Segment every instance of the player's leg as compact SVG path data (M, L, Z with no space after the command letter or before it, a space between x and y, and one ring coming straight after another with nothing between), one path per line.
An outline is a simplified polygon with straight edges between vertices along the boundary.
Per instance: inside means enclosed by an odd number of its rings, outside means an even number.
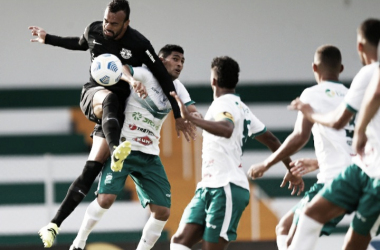
M236 185L230 183L223 187L215 189L209 189L209 196L211 196L211 201L206 203L206 207L207 215L205 220L206 224L205 231L203 237L202 249L207 250L221 250L226 248L230 241L236 240L237 236L237 227L242 214L249 202L249 191Z
M276 233L276 240L277 246L279 250L286 250L287 248L287 240L292 223L294 215L294 214L293 210L290 210L281 218L277 226L275 231Z
M62 223L75 209L85 197L90 189L94 181L99 174L105 161L109 156L108 146L104 138L99 133L99 129L95 126L93 139L93 143L89 157L80 176L73 182L69 188L65 198L62 202L56 214L49 224L39 230L39 234L44 244L45 248L51 247ZM101 133L101 126L100 131Z
M186 207L184 211L178 228L175 234L172 236L171 241L170 250L190 250L193 245L202 240L205 228L206 222L206 207L205 194L208 190L200 188L196 190L194 197Z
M97 118L102 120L102 126L105 137L107 141L112 158L111 168L115 171L120 171L121 168L125 159L130 153L131 149L130 142L126 141L119 145L121 130L121 126L118 112L120 112L119 105L124 105L119 103L118 96L114 93L106 89L98 90L94 95L92 101L94 113Z
M289 250L294 249L314 249L316 243L319 237L324 224L330 220L341 215L345 213L345 209L342 208L327 200L318 194L306 207L306 209L301 213L297 227L292 243L289 248Z
M144 227L141 239L136 250L147 250L152 248L159 238L166 223L170 215L171 197L170 185L163 166L159 157L160 156L147 154L137 151L133 151L127 159L128 162L133 162L133 164L128 164L128 167L131 171L131 177L135 183L138 196L143 207L150 206L151 215Z
M202 249L209 250L222 250L226 249L229 243L229 242L224 239L225 238L220 237L219 240L219 242L217 243L205 241L202 242Z
M354 217L351 223L350 229L346 235L345 240L344 249L348 250L355 249L361 250L362 249L367 249L371 239L380 233L379 226L380 228L380 183L378 180L371 178L362 171L361 172L362 188L362 192L359 201Z
M150 212L151 210L151 215L144 227L142 232L142 236L137 248L137 250L148 250L152 248L160 237L165 225L166 224L170 214L170 208L153 204L149 204Z
M189 223L181 223L178 228L176 232L171 239L170 250L190 250L192 246L202 240L202 238L204 231L204 226L200 225L201 224ZM185 211L184 215L187 212Z
M307 205L306 209L302 214L292 243L288 250L297 249L313 249L322 229L323 225L331 220L348 212L349 213L356 210L359 202L361 192L362 180L362 171L355 165L351 165L342 172L330 183L325 185L325 186L311 202Z
M110 194L101 194L88 206L80 228L76 237L73 242L72 247L77 248L84 249L85 245L86 245L86 241L89 235L98 222L100 221L104 214L112 204L116 198L116 195ZM106 208L102 207L103 201L108 207Z
M370 234L364 235L362 235L354 231L352 227L351 226L346 234L344 242L343 247L342 249L349 250L366 250L371 240L371 236Z
M123 168L122 172L113 172L110 167L110 159L105 164L102 170L101 175L99 182L98 193L97 199L94 200L88 207L80 228L78 232L77 236L73 242L72 247L83 249L86 243L88 236L96 225L101 219L105 212L107 212L116 199L117 195L124 187L126 179L129 173L127 168Z

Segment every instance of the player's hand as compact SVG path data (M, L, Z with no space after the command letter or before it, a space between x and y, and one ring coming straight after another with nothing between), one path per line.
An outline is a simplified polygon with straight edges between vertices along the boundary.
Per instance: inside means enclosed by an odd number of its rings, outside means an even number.
M256 179L262 177L267 170L267 168L264 163L260 163L251 166L247 173L248 177L250 177L252 179Z
M290 170L293 176L294 175L300 177L305 175L306 174L316 170L319 168L318 161L315 159L306 158L302 158L295 161L293 161L289 164L291 168Z
M131 85L136 93L137 93L140 98L145 99L148 95L146 88L140 81L134 80L132 82L131 80Z
M171 93L170 91L170 95L174 97L176 100L180 109L182 118L186 120L191 120L192 116L191 115L184 104L176 93L177 92L172 91Z
M194 125L182 118L178 118L175 120L176 124L176 130L178 138L180 137L180 132L181 130L183 134L188 142L190 142L190 138L194 140L196 139L196 129Z
M291 190L292 190L291 195L293 195L297 193L297 195L300 195L304 190L304 182L302 178L291 174L289 171L287 171L281 184L280 187L285 187L287 182L289 182L288 189ZM298 189L298 194L297 192Z
M354 150L361 158L364 157L364 152L365 146L367 142L367 137L364 131L355 131L352 144Z
M35 26L29 26L28 29L31 30L32 36L36 36L36 38L32 39L29 40L32 42L34 42L45 43L46 33L47 32L43 29L39 27Z
M189 137L193 139L194 141L196 138L196 127L188 120L192 118L192 116L189 112L184 104L180 99L176 93L176 92L173 91L169 93L175 98L179 106L181 113L182 118L177 118L176 121L176 130L178 138L180 137L180 132L181 130L185 137L188 142L190 141Z
M201 113L197 112L191 112L190 115L192 115L194 117L201 119L203 119L203 117Z
M297 98L293 100L287 108L290 110L298 110L302 112L304 114L308 114L313 113L313 111L312 107L308 104L303 103L298 96Z

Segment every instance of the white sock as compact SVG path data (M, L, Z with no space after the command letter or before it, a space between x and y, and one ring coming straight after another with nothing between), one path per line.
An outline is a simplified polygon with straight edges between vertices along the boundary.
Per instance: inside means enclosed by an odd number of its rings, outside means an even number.
M151 215L144 227L142 236L140 241L136 250L150 250L154 245L159 238L164 227L167 221L161 221L156 219Z
M170 250L191 250L191 248L189 248L183 245L176 243L171 243L170 246Z
M103 209L98 203L96 198L88 207L85 214L82 224L75 239L73 243L74 247L84 249L86 242L87 239L89 235L97 223L102 217L105 211L109 210L107 209Z
M309 217L303 213L302 213L299 220L296 232L295 233L294 237L290 246L288 249L291 250L311 250L315 249L315 246L320 234L323 224L320 223Z
M276 238L276 239L278 250L287 250L287 239L288 235L278 235Z

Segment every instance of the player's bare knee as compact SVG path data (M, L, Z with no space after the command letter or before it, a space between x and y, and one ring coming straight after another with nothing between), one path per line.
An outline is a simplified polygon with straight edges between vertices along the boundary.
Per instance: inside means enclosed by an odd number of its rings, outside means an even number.
M280 235L285 235L287 234L289 230L286 230L286 229L282 223L282 221L280 221L276 226L275 231L277 236Z
M183 235L177 231L172 237L171 239L171 243L178 243L176 244L182 243L183 239Z
M170 209L165 207L160 206L156 206L154 210L152 210L152 214L155 219L163 221L167 221L169 219L170 213Z
M95 116L99 119L102 119L103 113L103 109L102 104L97 104L96 106L95 104L93 108Z
M100 206L101 207L105 209L109 209L112 205L114 202L116 198L116 196L111 194L99 194L97 198L98 203Z

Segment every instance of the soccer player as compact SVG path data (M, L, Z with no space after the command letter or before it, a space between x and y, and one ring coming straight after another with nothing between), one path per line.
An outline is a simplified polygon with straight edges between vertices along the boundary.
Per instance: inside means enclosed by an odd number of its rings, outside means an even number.
M100 172L106 159L112 154L112 169L118 172L121 168L123 160L127 157L130 151L130 142L126 141L119 145L120 133L124 117L124 104L131 91L127 82L121 80L115 85L108 87L99 86L90 76L90 81L83 86L80 103L80 107L87 118L96 123L93 134L93 142L90 154L81 174L72 184L69 189L66 197L51 222L46 226L40 229L39 233L46 248L51 246L61 224L72 212L83 199L88 192L93 182ZM168 93L175 90L171 77L156 54L150 42L140 33L129 26L129 21L130 8L127 0L112 0L105 10L103 21L94 22L85 28L84 34L80 37L61 37L49 34L42 28L34 26L28 27L36 38L30 41L48 44L74 50L90 51L91 59L103 53L111 53L118 57L124 65L139 66L143 64L147 66L156 78L170 102L175 116L177 133L181 130L186 138L193 135L190 126L181 118L178 106L174 99ZM129 82L140 94L144 94L142 85L135 81ZM123 68L124 73L129 69Z
M318 181L305 194L303 199L281 219L276 228L278 250L286 250L291 241L292 237L297 225L299 213L303 208L323 187L327 183L337 176L346 166L351 164L351 155L354 153L351 147L354 128L354 123L347 124L344 129L336 130L319 124L315 124L307 119L300 111L294 126L294 131L286 139L279 149L270 156L263 162L252 166L247 174L254 179L260 177L272 166L285 157L289 157L298 151L309 141L311 132L313 134L314 140L315 153L319 163L319 167L320 171L317 177ZM315 53L312 67L317 85L305 89L302 93L300 99L304 102L309 104L314 111L323 112L323 113L331 111L338 107L343 100L348 90L343 84L339 82L339 75L343 70L342 59L340 51L337 47L329 45L325 45L318 48ZM329 235L332 230L343 217L342 216L325 224L321 234Z
M211 85L214 95L214 100L207 112L204 120L191 115L179 97L173 93L180 106L182 117L199 127L203 129L202 180L198 183L195 195L184 211L178 230L172 238L170 250L190 250L193 245L203 239L202 250L214 250L225 249L229 242L237 238L236 230L241 216L249 201L249 183L241 164L242 148L243 144L249 137L253 137L260 142L267 146L270 150L274 151L281 145L278 139L266 129L265 125L253 115L249 109L235 92L240 70L237 62L229 57L225 56L214 58L211 65ZM289 175L287 178L295 188L304 188L302 179ZM289 164L290 159L286 158L283 163Z
M157 81L147 67L133 67L133 77L144 84L148 92L148 97L143 101L135 92L128 98L124 112L125 118L121 134L121 141L130 141L132 145L132 152L125 161L121 172L113 172L110 167L110 160L106 164L102 171L98 189L98 197L88 207L79 232L70 249L84 249L87 237L106 211L110 208L119 193L124 187L125 180L129 175L134 181L142 207L150 206L151 215L143 230L142 237L136 250L147 250L152 248L159 237L170 215L171 197L170 185L159 156L159 147L160 131L163 123L171 109L169 103ZM175 88L182 101L185 102L191 112L197 111L187 91L181 82L177 79L181 72L185 61L183 48L176 45L167 45L159 51L159 56L174 81Z
M366 152L366 156L363 159L358 156L353 158L354 163L346 168L330 183L326 185L312 201L307 205L305 210L301 213L298 225L293 241L289 249L313 249L317 240L324 223L338 216L356 211L355 216L346 235L343 249L356 249L354 250L366 249L373 235L375 235L378 224L377 219L380 213L379 183L378 179L372 178L378 173L376 161L376 153L379 146L375 146L371 152ZM365 66L360 70L354 78L350 88L341 105L333 111L327 114L317 113L311 110L309 105L303 103L298 99L294 100L291 105L294 108L302 111L307 118L317 123L336 128L344 126L360 108L364 95L366 89L372 77L379 67L377 51L378 45L380 38L380 20L376 19L367 19L361 25L358 30L357 39L357 47L360 59ZM378 139L377 130L373 133L376 143Z

